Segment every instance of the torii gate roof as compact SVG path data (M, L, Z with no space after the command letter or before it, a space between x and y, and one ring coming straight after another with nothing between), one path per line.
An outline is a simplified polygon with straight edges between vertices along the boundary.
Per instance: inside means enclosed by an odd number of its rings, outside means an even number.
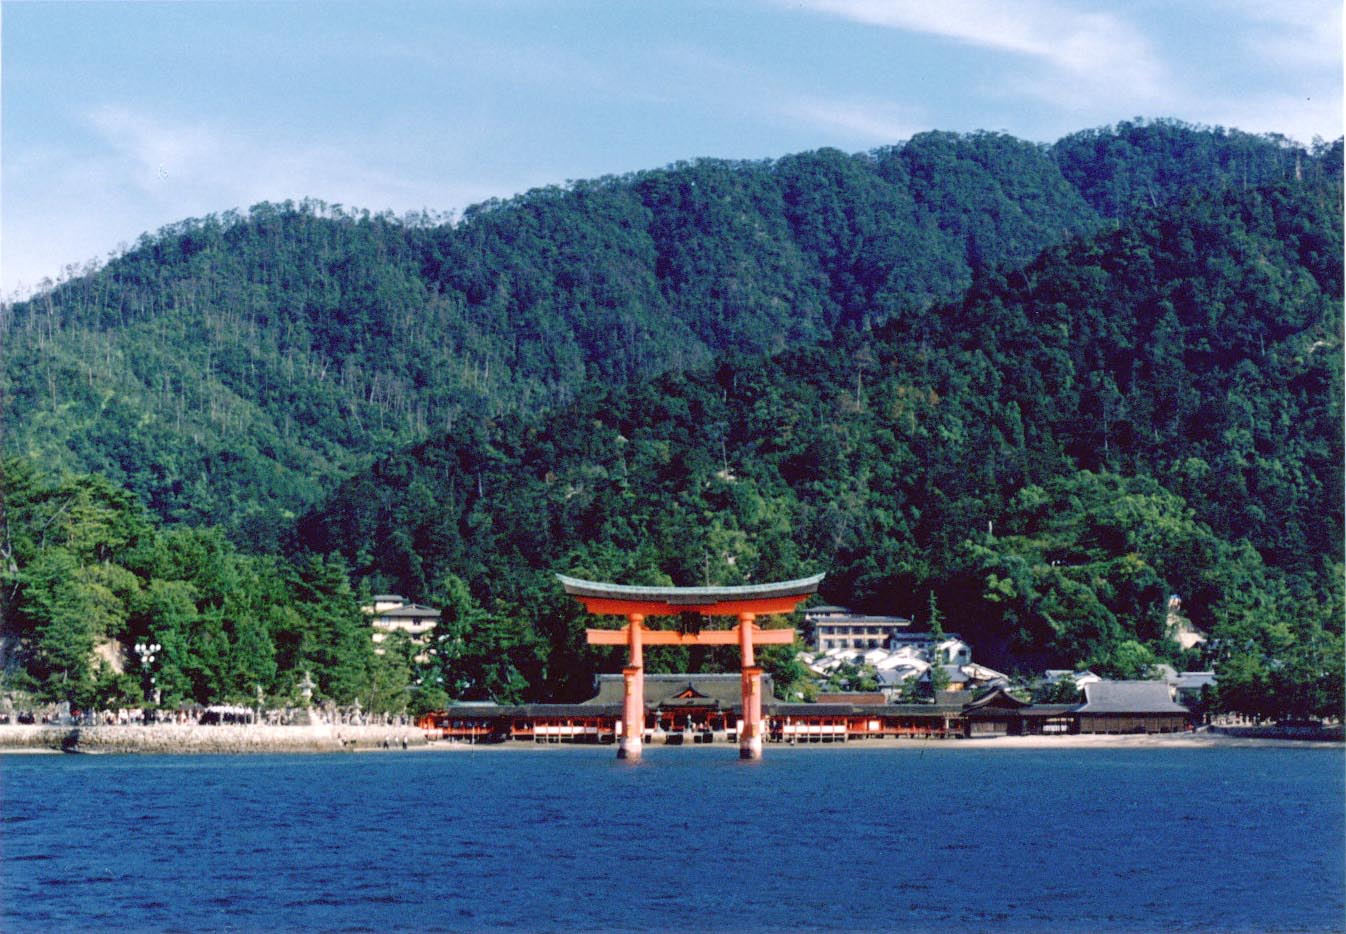
M770 614L791 612L803 600L814 593L825 575L820 573L812 576L784 582L718 587L674 587L627 585L591 581L556 574L567 594L578 598L591 613L618 615L642 614L647 616L674 615L690 612L708 615Z

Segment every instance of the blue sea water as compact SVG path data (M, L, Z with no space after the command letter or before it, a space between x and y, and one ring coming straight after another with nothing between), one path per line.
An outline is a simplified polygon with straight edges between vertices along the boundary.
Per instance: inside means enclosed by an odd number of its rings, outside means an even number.
M203 931L520 930L1336 931L1346 929L1343 757L1339 749L1187 749L985 750L949 747L812 749L769 747L762 762L740 762L735 747L649 748L639 765L616 761L610 748L489 749L306 756L0 756L0 927L7 932L61 930Z

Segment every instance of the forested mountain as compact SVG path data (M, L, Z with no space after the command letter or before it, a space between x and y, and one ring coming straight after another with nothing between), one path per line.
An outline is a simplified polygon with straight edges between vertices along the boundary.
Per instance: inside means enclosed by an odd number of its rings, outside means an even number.
M49 465L101 474L133 491L165 520L222 525L240 543L276 543L294 513L317 501L334 483L383 453L493 416L565 403L589 382L616 383L707 364L721 352L775 353L914 314L961 295L981 269L1022 266L1045 248L1196 188L1218 189L1339 173L1340 149L1304 152L1279 139L1163 123L1136 123L1070 136L1050 148L995 134L923 133L905 144L857 156L826 150L758 163L706 161L544 190L471 208L456 225L424 217L399 220L312 203L273 205L183 223L146 237L125 255L2 311L5 446Z
M23 682L43 695L90 703L133 697L142 686L91 657L146 639L164 644L160 686L171 699L293 697L301 672L313 672L321 697L397 710L417 676L424 704L439 680L454 697L584 698L596 668L620 662L583 644L581 611L555 587L554 570L638 583L737 583L826 571L825 597L924 621L936 606L989 663L1013 670L1079 664L1131 676L1155 661L1220 666L1222 696L1234 710L1300 714L1341 708L1343 603L1342 142L1303 151L1278 138L1139 121L1038 146L996 134L923 134L901 146L856 156L825 150L762 163L700 162L546 190L471 208L458 223L371 216L316 204L265 205L160 231L120 257L2 311L4 470L0 485L0 654L23 661ZM373 657L357 609L358 590L396 590L446 609L434 665L416 667L410 650ZM1169 637L1171 594L1209 642L1185 655ZM653 649L654 669L714 668L728 659ZM791 683L790 652L762 653L782 686Z
M1315 141L1313 159L1307 159L1302 151L1279 135L1258 136L1217 128L1212 132L1192 132L1192 128L1172 121L1147 122L1138 120L1111 127L1079 132L1063 138L1052 149L1063 174L1097 212L1116 221L1124 221L1145 207L1159 207L1175 194L1216 187L1247 188L1295 176L1315 180L1341 174L1341 149Z
M1180 664L1244 664L1264 678L1340 667L1342 611L1342 190L1337 182L1217 191L1139 213L1124 227L1051 248L1025 267L1001 274L983 270L963 298L785 353L729 356L713 367L585 393L569 406L535 417L477 422L377 463L301 524L300 542L319 551L341 550L375 587L441 594L462 580L496 619L532 621L550 653L534 660L530 682L551 694L588 682L577 611L557 596L553 570L630 582L739 583L827 570L824 597L922 619L931 593L986 662L1011 668L1082 663L1130 676L1159 658ZM1213 637L1204 653L1181 654L1167 631L1166 603L1176 593L1191 624Z

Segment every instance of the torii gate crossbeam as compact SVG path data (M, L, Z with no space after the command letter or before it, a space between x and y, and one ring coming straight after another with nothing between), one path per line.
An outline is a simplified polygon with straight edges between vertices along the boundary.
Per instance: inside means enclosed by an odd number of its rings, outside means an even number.
M625 684L622 725L618 741L618 758L640 759L645 715L643 693L643 646L650 645L739 645L741 653L743 725L739 738L741 758L758 759L762 755L761 668L755 665L754 646L793 643L794 629L763 629L754 624L757 616L792 612L799 603L815 592L824 574L779 583L722 587L644 587L589 581L557 574L564 588L593 614L626 616L628 623L623 630L587 629L587 640L590 645L626 645L630 656L623 671ZM644 628L648 616L678 615L690 612L705 616L735 616L739 621L733 629L688 633Z

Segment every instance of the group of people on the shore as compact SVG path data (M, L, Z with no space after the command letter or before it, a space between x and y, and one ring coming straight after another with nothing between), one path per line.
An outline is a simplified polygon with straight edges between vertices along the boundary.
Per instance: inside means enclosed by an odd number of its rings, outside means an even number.
M1205 725L1215 727L1258 727L1276 725L1285 725L1283 721L1279 721L1272 718L1231 713L1206 715ZM1328 727L1339 726L1342 718L1336 717L1327 717L1312 721L1314 726Z

